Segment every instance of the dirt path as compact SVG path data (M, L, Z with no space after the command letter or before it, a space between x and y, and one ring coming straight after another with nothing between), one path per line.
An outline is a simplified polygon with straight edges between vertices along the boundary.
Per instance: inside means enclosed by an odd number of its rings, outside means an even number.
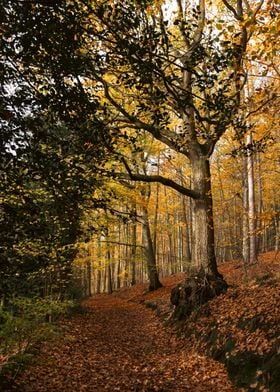
M170 331L163 328L160 322L151 310L147 309L141 305L127 302L117 298L103 295L90 298L86 303L87 313L76 316L66 323L64 336L54 343L43 345L39 364L33 366L22 376L17 390L23 392L39 392L122 391L167 391L173 392L180 391L216 391L236 391L229 382L224 366L208 358L202 356L184 347L183 343Z

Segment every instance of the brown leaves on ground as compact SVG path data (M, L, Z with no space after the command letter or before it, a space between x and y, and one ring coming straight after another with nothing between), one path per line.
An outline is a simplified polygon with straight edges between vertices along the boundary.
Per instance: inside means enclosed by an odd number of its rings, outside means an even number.
M42 353L39 364L28 369L18 382L17 390L26 392L83 391L175 391L234 391L223 365L192 350L185 349L183 340L178 339L171 331L164 329L160 321L153 312L139 304L128 302L113 296L99 295L87 300L85 304L87 311L84 315L74 316L64 327L64 336L54 344L45 344L42 348Z
M182 331L191 347L200 352L207 353L225 363L231 374L231 378L239 385L246 385L246 390L259 391L280 391L280 274L279 255L272 252L263 256L259 263L248 268L245 275L241 268L236 268L237 263L229 263L222 268L227 281L236 284L225 294L216 298L203 306L197 314L193 314L184 326ZM244 276L248 278L244 284Z
M272 377L268 370L264 371L257 361L249 379L244 381L249 388L238 389L230 382L226 367L230 363L237 364L237 372L243 368L246 376L246 363L245 358L248 353L254 354L254 360L260 359L260 363L266 365L265 359L268 354L277 349L279 343L280 307L279 259L273 253L265 255L259 265L251 266L246 272L247 282L244 282L244 270L239 262L226 263L221 269L228 282L235 285L226 294L214 299L204 306L181 326L181 338L169 327L165 329L157 314L167 318L171 311L169 300L171 288L184 278L184 274L175 275L162 279L164 287L152 293L147 292L147 285L124 288L111 295L97 295L86 301L84 305L86 312L63 321L63 336L54 343L44 344L37 364L28 369L20 378L15 389L21 392L106 391L178 391L207 392L247 390L258 391L272 391L278 389L267 389L268 377ZM142 305L155 308L157 313ZM220 360L223 364L211 358L211 355Z

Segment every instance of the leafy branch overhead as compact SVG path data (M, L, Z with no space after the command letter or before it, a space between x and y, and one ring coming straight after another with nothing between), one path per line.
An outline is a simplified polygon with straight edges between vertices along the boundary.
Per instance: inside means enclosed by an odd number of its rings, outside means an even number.
M1 93L0 110L1 132L0 140L1 166L1 221L5 254L5 276L13 281L11 293L19 280L13 272L22 265L23 277L41 268L47 269L58 261L71 267L76 251L63 253L66 245L75 248L76 242L90 237L90 232L104 233L108 215L135 216L146 207L153 216L146 220L154 225L151 231L156 246L160 213L166 217L166 227L177 218L176 235L189 241L180 246L180 258L186 252L196 268L219 277L216 260L221 248L230 249L225 240L220 246L220 238L225 237L224 225L231 227L230 219L218 217L217 200L222 200L223 209L231 216L226 200L235 200L234 225L240 228L246 206L239 206L228 185L225 192L222 184L234 183L241 195L240 183L245 186L240 160L257 155L271 147L276 134L279 69L275 52L278 22L276 1L203 1L185 2L178 0L166 4L161 1L101 1L97 0L29 1L2 0L1 21ZM267 212L260 207L256 221L265 221L264 228L273 221L277 231L277 202L271 200L264 184ZM166 201L166 212L162 213L159 201L164 193L164 200L176 198L177 213ZM168 229L168 241L163 240L161 246L180 243ZM115 181L127 185L129 195L123 195ZM95 218L84 232L84 221L89 221L93 209ZM234 252L241 247L241 240L231 240L236 244ZM101 224L97 216L102 212L106 218ZM245 137L252 131L253 139L250 144ZM187 235L182 227L191 228L191 235ZM129 228L133 233L135 239L135 227ZM260 183L259 200L263 188ZM217 226L218 236L213 235ZM50 251L54 243L56 251ZM107 256L113 256L107 248Z

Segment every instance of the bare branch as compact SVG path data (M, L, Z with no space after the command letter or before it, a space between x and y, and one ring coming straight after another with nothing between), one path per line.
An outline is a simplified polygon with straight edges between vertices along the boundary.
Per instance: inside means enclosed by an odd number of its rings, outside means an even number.
M270 102L274 100L276 97L277 99L277 95L273 95L272 97L266 100L261 104L254 110L249 112L246 116L246 118L247 118L253 114L257 113L259 111L263 108Z
M237 12L231 4L230 6L230 3L226 0L222 0L224 4L234 15L234 16L237 20L241 20L241 19Z
M256 8L254 12L254 16L255 18L257 14L260 10L264 2L264 0L261 0L257 7Z
M184 23L184 16L182 2L181 0L177 0L178 11L178 15L180 19L180 25L179 27L182 35L184 39L185 43L188 49L190 45L190 44L188 36L186 35Z
M197 46L201 40L204 27L205 23L205 0L200 0L199 5L200 16L197 29L194 35L193 43L191 44L192 48Z

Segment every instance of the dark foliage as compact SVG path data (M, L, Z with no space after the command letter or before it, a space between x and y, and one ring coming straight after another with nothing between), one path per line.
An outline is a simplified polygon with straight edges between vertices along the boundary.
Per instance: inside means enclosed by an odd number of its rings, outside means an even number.
M71 263L76 253L75 242L81 234L80 221L82 211L85 206L104 206L105 200L91 201L91 195L94 189L100 185L100 174L102 162L108 158L107 146L113 141L103 121L103 109L96 98L84 92L80 79L86 76L88 64L86 57L79 50L83 46L82 33L82 14L78 4L67 2L25 2L3 1L0 13L2 30L0 46L1 50L0 69L1 88L0 93L0 171L1 179L0 183L1 275L0 297L18 294L49 294L55 292L64 293L71 278Z

